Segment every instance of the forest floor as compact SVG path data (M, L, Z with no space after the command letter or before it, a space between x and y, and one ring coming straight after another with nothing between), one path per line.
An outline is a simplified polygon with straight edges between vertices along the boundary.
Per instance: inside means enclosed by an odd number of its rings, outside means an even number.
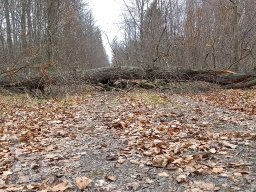
M174 83L172 89L164 91L136 89L128 91L110 92L98 91L93 88L84 89L83 93L66 95L61 98L51 99L37 99L27 95L12 95L5 92L1 92L0 109L0 191L39 191L43 192L50 191L90 191L113 192L134 191L153 192L190 191L194 192L205 191L256 191L256 90L224 90L205 83L198 82L196 83Z

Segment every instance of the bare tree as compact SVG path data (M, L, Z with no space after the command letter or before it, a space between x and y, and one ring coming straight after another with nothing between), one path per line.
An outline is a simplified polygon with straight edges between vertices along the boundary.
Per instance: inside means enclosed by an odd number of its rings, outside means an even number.
M86 3L82 0L43 0L39 1L35 0L4 0L0 2L0 46L0 73L9 74L12 72L19 73L19 76L36 76L40 73L50 71L51 74L61 73L65 74L71 71L82 69L95 68L108 65L108 60L102 42L101 33L99 29L95 24L93 17ZM10 73L5 73L7 68Z
M117 57L126 65L149 66L153 66L173 68L190 68L205 69L232 68L237 71L245 71L250 70L254 67L255 57L256 11L256 6L252 0L243 1L241 0L161 0L141 0L139 5L145 5L143 10L133 1L126 0L125 3L127 11L124 14L124 40L120 42L116 47L119 51L115 51L115 60L117 64ZM117 56L117 53L121 54L122 56Z
M240 56L241 36L241 31L240 27L241 19L241 6L240 0L228 0L232 3L233 7L233 23L232 21L233 29L233 61L234 69L237 71L239 71Z

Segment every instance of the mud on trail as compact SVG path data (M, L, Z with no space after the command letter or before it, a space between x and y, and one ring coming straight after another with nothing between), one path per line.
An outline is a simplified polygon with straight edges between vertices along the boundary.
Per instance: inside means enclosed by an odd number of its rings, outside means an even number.
M25 95L15 96L2 96L0 103L0 191L82 191L134 191L148 192L167 191L256 191L256 94L256 90L223 90L219 89L207 92L187 93L182 93L163 92L138 89L128 92L106 92L92 91L82 94L56 99L38 100Z

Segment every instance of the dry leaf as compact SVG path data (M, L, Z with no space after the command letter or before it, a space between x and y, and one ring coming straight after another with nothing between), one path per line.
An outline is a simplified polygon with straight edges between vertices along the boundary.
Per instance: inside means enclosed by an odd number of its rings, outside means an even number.
M148 178L147 177L146 182L147 184L151 184L154 183L154 180L152 180Z
M219 152L218 153L218 154L223 155L228 155L228 152L226 151L221 151Z
M205 191L214 191L215 189L215 184L210 182L200 181L195 181L194 184L197 188L203 189Z
M46 154L45 157L47 159L53 159L59 156L56 154Z
M220 176L224 178L227 178L232 176L226 173L221 173Z
M25 188L22 186L16 186L18 187L14 186L10 186L12 187L8 187L6 190L5 188L6 192L19 192L23 190Z
M54 121L49 121L48 124L61 124L63 122L60 120L52 120Z
M210 153L215 154L217 152L215 148L211 148L209 151Z
M238 177L242 177L242 173L237 172L233 174L235 175L234 176Z
M183 164L181 163L185 160L183 158L179 158L175 160L171 163L176 164Z
M118 160L118 158L117 154L113 153L110 153L106 155L106 160L110 161L114 161Z
M89 186L92 181L92 180L86 177L77 177L76 179L76 183L77 187L81 190L83 190Z
M192 166L186 166L185 169L186 172L191 173L193 173L197 170Z
M155 140L153 141L154 145L160 145L164 142L161 140Z
M163 177L170 177L168 176L170 175L165 172L161 172L163 173L158 173L158 176Z
M129 191L134 190L132 191L137 191L140 187L140 183L136 182L131 182L133 183L128 183L127 186L126 186Z
M126 128L126 124L122 121L118 122L114 122L112 125L113 128L118 129L125 129Z
M8 176L13 174L13 172L9 171L3 171L2 175L2 179L5 180L6 180Z
M165 156L161 155L158 155L153 158L152 166L157 167L162 167L163 168L167 166L168 162L168 160Z
M120 164L123 164L126 160L121 157L118 157L120 158L116 161Z
M72 133L69 135L70 139L75 140L77 137L78 136L74 133Z
M223 167L216 167L212 169L213 174L214 173L218 173L216 174L220 173L223 173L224 169Z
M114 176L106 176L106 179L110 181L116 181L116 177Z
M65 181L61 183L51 188L53 189L50 189L54 192L63 192L67 189L70 188L70 185L68 181Z
M232 144L226 141L222 141L222 144L226 147L234 149L237 148L237 145Z
M187 176L185 175L179 175L176 179L177 182L180 183L187 182L188 180L187 181Z
M130 163L137 165L139 165L141 163L137 160L133 159L129 161L131 162Z
M145 151L142 153L146 156L151 156L155 153L154 152L153 150L148 150L150 151Z
M1 179L0 180L0 188L5 185L5 181Z
M193 188L192 187L191 192L202 192L204 191L199 188Z

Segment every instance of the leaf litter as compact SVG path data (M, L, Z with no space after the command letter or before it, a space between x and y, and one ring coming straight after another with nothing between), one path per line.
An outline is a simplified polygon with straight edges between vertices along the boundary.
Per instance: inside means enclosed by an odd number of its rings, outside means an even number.
M252 191L256 189L255 141L256 137L255 90L221 90L199 94L172 94L146 90L134 90L130 92L115 92L109 93L93 92L77 96L72 96L62 99L38 100L30 100L30 102L20 102L27 99L21 97L4 99L0 101L1 112L0 117L0 191L73 191L77 189L92 191L98 190L113 191L201 191Z

